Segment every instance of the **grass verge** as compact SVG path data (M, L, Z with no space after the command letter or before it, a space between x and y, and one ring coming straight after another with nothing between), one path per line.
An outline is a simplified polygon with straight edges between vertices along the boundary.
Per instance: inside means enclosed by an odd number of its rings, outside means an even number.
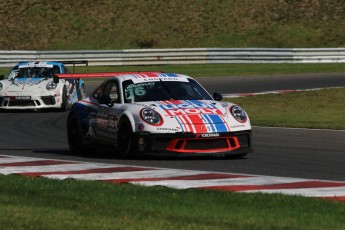
M308 64L221 64L189 65L170 65L136 66L91 66L85 67L79 66L74 69L73 67L69 66L69 70L72 72L78 72L82 73L89 72L105 72L128 71L160 71L186 74L195 77L231 76L256 75L300 74L313 73L340 73L345 72L345 63L326 63L322 64L316 63L310 63ZM0 68L0 74L7 75L11 69L3 67L4 68Z
M14 175L6 176L0 175L0 217L1 229L344 229L345 225L343 218L345 211L344 203L313 198L280 195L246 194L196 189L178 190L161 187L144 187L125 184L121 186L103 182L66 180L60 181L41 178L30 178Z
M237 104L238 104L246 110L251 120L252 125L259 126L297 127L302 128L311 128L332 129L345 130L345 125L344 121L345 113L345 88L340 88L338 89L327 89L311 91L297 92L282 94L271 94L237 98L226 99Z
M343 0L282 0L276 1L268 0L244 1L229 0L219 1L199 0L149 1L145 0L125 1L103 0L95 1L77 0L73 1L67 0L53 1L31 0L22 0L19 5L17 0L0 1L0 13L2 17L0 32L0 50L66 50L73 49L77 50L90 49L94 50L105 49L159 48L200 47L290 47L344 47L345 35L343 28L345 7Z

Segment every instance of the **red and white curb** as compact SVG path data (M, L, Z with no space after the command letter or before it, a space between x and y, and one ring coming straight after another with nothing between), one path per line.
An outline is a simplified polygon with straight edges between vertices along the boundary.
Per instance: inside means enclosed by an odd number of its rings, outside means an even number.
M145 186L164 186L177 189L186 189L190 188L209 189L228 191L250 193L260 192L261 193L278 193L290 195L296 195L331 199L341 201L345 201L345 182L281 177L266 176L243 174L212 172L149 167L114 164L94 163L36 158L4 155L0 155L0 174L6 175L15 174L32 177L38 176L43 177L61 180L67 179L90 180L95 180L116 183L130 183Z

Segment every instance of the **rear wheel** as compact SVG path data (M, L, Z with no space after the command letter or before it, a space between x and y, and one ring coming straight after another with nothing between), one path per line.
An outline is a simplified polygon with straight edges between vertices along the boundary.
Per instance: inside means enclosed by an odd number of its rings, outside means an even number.
M85 152L86 150L86 146L84 142L84 136L81 124L78 118L77 118L73 113L69 115L67 123L67 132L68 144L72 152L75 153L79 154Z
M136 154L138 149L138 146L137 139L134 133L133 134L132 128L130 123L127 119L123 119L119 121L118 130L117 147L120 155L126 157L130 157Z

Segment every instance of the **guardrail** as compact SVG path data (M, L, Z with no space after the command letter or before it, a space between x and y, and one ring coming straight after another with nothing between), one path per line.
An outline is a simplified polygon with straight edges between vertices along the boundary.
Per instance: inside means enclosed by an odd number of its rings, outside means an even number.
M130 65L157 65L180 64L217 64L240 63L326 63L345 62L345 48L182 48L180 49L140 49L118 50L76 50L54 51L30 51L16 50L12 51L0 50L0 67L10 67L21 61L36 61L40 60L51 61L87 61L90 66Z

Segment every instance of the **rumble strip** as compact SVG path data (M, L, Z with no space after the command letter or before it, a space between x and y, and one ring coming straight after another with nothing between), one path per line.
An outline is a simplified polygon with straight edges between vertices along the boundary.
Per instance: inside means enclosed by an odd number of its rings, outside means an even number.
M345 182L306 179L242 174L211 172L191 170L185 170L136 166L113 164L80 162L37 158L0 155L0 174L8 175L11 174L17 174L25 176L38 176L62 180L66 179L95 180L117 183L130 183L145 186L164 186L177 189L186 189L191 188L208 189L249 193L261 192L262 193L279 193L289 195L296 195L329 199L340 201L345 201Z

